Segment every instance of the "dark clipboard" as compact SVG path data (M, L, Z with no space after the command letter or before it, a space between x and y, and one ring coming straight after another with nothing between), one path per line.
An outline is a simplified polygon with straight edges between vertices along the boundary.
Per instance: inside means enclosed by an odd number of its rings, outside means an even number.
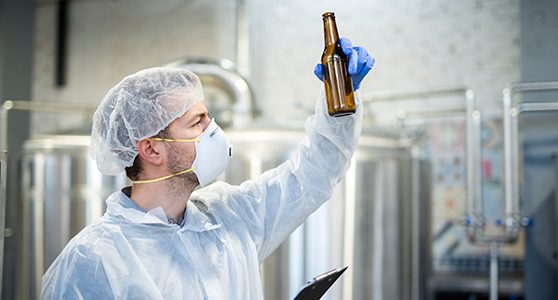
M347 265L346 267L335 269L322 274L317 276L311 280L307 282L297 294L293 300L316 300L320 299L348 267Z

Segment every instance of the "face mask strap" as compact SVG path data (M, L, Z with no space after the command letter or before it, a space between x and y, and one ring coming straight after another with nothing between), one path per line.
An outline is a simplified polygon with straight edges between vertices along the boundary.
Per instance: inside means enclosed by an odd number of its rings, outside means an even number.
M142 180L132 181L133 184L140 184L153 183L163 181L171 178L175 176L181 175L186 173L193 172L195 169L195 167L191 167L193 168L188 169L172 174L157 178L151 179Z
M201 139L198 137L197 138L189 139L180 139L162 138L146 138L145 140L159 141L166 142L184 142L182 143L191 142L197 142Z
M142 180L132 181L133 184L142 184L153 183L163 181L171 178L175 176L181 175L187 173L195 171L195 167L191 167L193 168L188 169L172 174L164 176L158 178ZM156 137L152 138L147 138L143 140L148 140L166 142L184 142L182 143L191 142L197 142L201 139L198 137L191 139L181 139L161 138Z
M191 172L195 172L195 166L192 166L192 168L188 169L172 174L164 176L158 178L142 180L132 181L133 184L143 184L159 182L165 180L172 178L172 177ZM195 138L189 139L182 139L162 138L156 137L150 138L146 138L143 140L148 140L166 142L184 142L182 143L191 142L199 142L205 131L201 135ZM214 119L212 119L211 122L214 123Z

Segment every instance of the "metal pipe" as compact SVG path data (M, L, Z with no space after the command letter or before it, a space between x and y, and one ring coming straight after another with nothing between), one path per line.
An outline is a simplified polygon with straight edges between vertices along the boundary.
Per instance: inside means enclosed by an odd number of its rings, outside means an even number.
M525 112L535 112L550 111L554 111L558 110L558 102L541 102L539 103L521 103L516 106L515 109L517 111L517 115L519 115Z
M547 81L545 82L526 82L512 83L503 89L505 90L509 90L510 95L516 93L520 92L539 91L549 91L558 89L558 81Z
M498 300L498 245L495 241L490 244L490 300Z
M452 96L462 94L466 94L468 90L472 92L472 90L466 87L459 86L455 87L446 88L424 91L407 92L401 93L385 92L374 94L370 94L364 95L364 102L381 102L402 100L418 98L426 98L435 97ZM470 95L474 97L474 94Z
M249 76L250 72L250 28L248 12L248 8L246 4L246 0L238 0L237 3L237 57L237 65L239 73L243 76Z
M20 100L6 100L0 108L0 119L1 132L0 141L0 151L7 151L8 147L8 113L13 110L36 112L67 113L75 113L92 114L96 110L96 106L92 106L80 104L68 103L62 103L42 101Z
M7 159L5 151L0 151L0 270L4 270L3 268L4 252L5 228L6 222L6 187L7 177L6 179L7 171ZM3 272L0 272L0 295L2 295L2 288Z
M469 238L474 241L477 240L483 231L485 222L482 201L481 188L481 175L479 165L480 165L481 149L481 143L480 139L481 131L481 126L482 120L480 111L474 110L467 114L470 116L467 124L467 171L466 216L465 218L466 232Z
M512 162L516 165L511 169L511 179L513 184L511 184L511 201L508 206L505 207L505 223L506 233L512 237L518 236L519 232L518 220L521 215L521 211L519 203L520 194L519 185L520 187L519 172L519 130L518 119L519 115L517 109L513 108L510 111L510 121L511 135L509 136L509 140L512 146L510 153Z
M166 67L185 68L197 74L200 78L203 84L205 80L211 80L212 84L217 84L225 90L234 101L232 108L233 113L232 128L242 128L251 123L255 117L259 114L259 109L256 104L252 90L247 81L237 72L236 68L233 63L227 60L190 59L181 59L165 65Z
M7 111L12 110L18 110L38 112L68 113L90 113L94 112L97 108L97 106L92 106L80 104L70 103L50 102L46 101L16 100L8 100L3 103L2 108Z
M558 111L558 103L553 102L533 103L520 103L514 106L513 101L513 95L517 93L558 90L558 80L551 82L542 82L512 83L508 85L502 90L503 100L504 138L504 178L505 220L504 224L506 228L507 234L512 241L516 240L519 230L519 226L524 223L521 213L519 191L519 130L518 119L520 114L527 112L554 111Z
M513 199L515 198L513 187L514 183L517 182L513 175L512 170L513 159L512 156L512 144L514 144L512 140L511 118L509 117L513 111L512 110L512 87L503 90L504 128L504 188L505 210L506 217L507 216L511 215ZM507 217L506 218L507 223Z
M8 110L3 106L1 107L0 108L0 151L7 153L8 149L8 129L7 131L8 123Z

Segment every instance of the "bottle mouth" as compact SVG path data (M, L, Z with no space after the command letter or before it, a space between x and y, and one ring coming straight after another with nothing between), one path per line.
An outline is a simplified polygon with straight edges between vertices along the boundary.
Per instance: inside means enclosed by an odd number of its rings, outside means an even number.
M335 17L334 12L326 12L322 14L322 17L325 18L331 17Z

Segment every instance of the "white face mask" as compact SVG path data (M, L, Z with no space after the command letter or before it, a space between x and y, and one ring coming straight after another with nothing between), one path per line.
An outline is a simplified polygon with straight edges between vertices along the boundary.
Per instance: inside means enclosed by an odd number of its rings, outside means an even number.
M161 177L152 179L133 181L134 184L140 184L158 182L171 178L175 176L191 172L195 172L201 187L205 186L217 178L218 175L225 171L232 156L232 146L228 141L222 129L216 123L213 118L210 123L203 133L198 137L194 139L178 139L156 138L148 138L151 140L170 142L195 142L196 156L191 168L176 173Z
M222 129L216 123L213 118L210 123L195 145L196 151L196 156L192 166L193 172L197 175L199 183L202 187L207 185L217 178L218 175L225 171L232 156L232 146L227 139Z

